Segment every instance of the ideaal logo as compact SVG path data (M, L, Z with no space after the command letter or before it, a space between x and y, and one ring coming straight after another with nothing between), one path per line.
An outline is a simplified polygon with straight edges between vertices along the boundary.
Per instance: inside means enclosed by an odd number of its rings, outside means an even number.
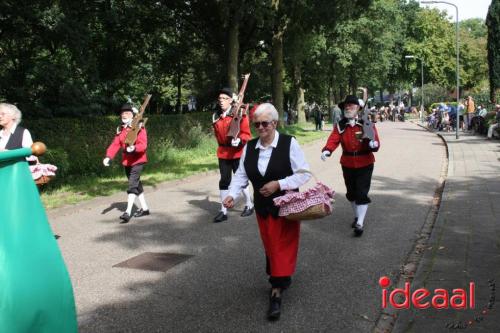
M405 283L404 288L396 288L389 292L388 288L391 283L389 277L384 276L379 279L379 284L382 288L382 308L386 309L389 303L394 309L410 309L410 304L417 309L426 309L432 307L436 309L446 309L450 307L458 310L475 309L475 282L469 282L468 288L456 288L449 292L446 289L438 288L432 292L425 288L421 288L411 291L409 282ZM484 320L484 316L488 314L493 309L495 301L495 282L491 278L488 282L490 293L490 297L487 305L483 307L479 314L469 320L452 322L446 323L446 328L459 329L464 329L472 326ZM404 299L399 304L397 298Z
M410 309L410 302L416 309L425 309L431 307L431 306L437 309L448 309L450 306L455 309L467 309L468 306L471 310L475 308L475 283L470 281L468 289L453 289L450 298L450 293L445 289L438 288L432 292L425 288L420 288L410 293L410 282L405 282L404 290L403 288L396 288L389 292L386 288L390 286L391 280L385 276L379 279L379 285L383 288L382 293L382 308L387 308L387 302L389 301L390 305L396 309ZM404 300L402 303L398 303L395 298L402 294ZM429 296L431 296L429 301Z

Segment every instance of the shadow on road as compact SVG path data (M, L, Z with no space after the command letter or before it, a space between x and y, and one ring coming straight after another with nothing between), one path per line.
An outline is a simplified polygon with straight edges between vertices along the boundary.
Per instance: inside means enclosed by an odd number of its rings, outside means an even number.
M102 210L101 214L105 214L115 209L121 212L125 211L127 206L127 202L114 202L108 207L103 210Z
M417 236L429 210L431 197L421 195L422 189L436 188L438 182L431 178L412 178L397 180L382 176L373 176L375 191L371 196L373 202L368 211L365 233L362 238L352 238L352 210L344 196L345 188L337 189L334 215L322 220L303 222L298 266L292 287L285 295L283 320L270 325L265 319L268 287L264 270L264 256L254 216L244 219L234 211L230 211L230 221L218 224L211 223L212 215L217 211L218 203L209 200L203 192L189 191L179 193L192 197L188 204L201 209L185 208L180 215L158 213L139 219L132 219L130 223L96 238L94 242L114 242L131 250L148 244L152 247L163 246L194 257L149 281L129 283L123 289L128 298L100 306L80 316L80 332L225 331L286 331L302 328L323 330L367 332L371 330L380 312L378 278L383 275L393 278L399 273L400 267ZM453 202L460 203L462 195L458 192ZM475 183L478 179L468 179L466 183ZM128 270L115 268L124 274Z

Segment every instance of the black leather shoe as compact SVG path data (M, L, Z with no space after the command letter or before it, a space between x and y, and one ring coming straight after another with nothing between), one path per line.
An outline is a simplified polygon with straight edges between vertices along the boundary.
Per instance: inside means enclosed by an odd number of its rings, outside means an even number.
M224 214L221 210L214 218L213 222L215 223L222 222L228 219L226 214Z
M271 296L270 299L270 303L268 313L268 320L273 321L279 320L281 312L281 297Z
M131 217L127 212L125 212L119 217L122 221L119 223L128 223L130 221Z
M354 229L354 233L356 237L360 237L363 233L363 227L357 224L356 224Z
M243 211L240 216L243 217L249 216L253 214L254 210L254 207L250 208L247 207L249 206L245 206Z
M352 223L351 226L353 228L355 228L358 220L357 216Z
M133 214L134 217L140 217L150 215L150 214L149 210L143 210L142 208L140 209Z

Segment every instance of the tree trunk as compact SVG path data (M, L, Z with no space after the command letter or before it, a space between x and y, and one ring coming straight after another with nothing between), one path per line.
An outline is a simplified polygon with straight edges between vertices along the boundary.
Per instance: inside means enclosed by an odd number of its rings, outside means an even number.
M305 106L304 97L304 89L302 88L301 69L300 64L294 64L294 83L295 97L296 103L295 108L297 111L298 124L302 124L306 123L305 111L304 104Z
M231 89L235 92L237 92L238 86L238 73L239 51L239 21L235 14L228 27L227 42L227 83Z
M181 84L182 86L182 80L181 65L179 64L178 66L176 82L177 88L177 99L176 106L177 112L181 114L182 112L182 108L181 99L182 89Z
M333 84L332 80L329 80L328 83L328 110L331 110L333 105Z
M498 93L499 89L495 89L495 87L493 87L490 83L490 100L493 104L497 104L497 100L496 97Z
M279 114L280 122L280 126L283 126L283 98L284 100L283 91L283 36L282 31L278 31L273 34L272 43L272 94L273 104L276 108Z
M339 103L344 100L346 96L348 93L346 91L344 83L343 85L342 83L339 87Z

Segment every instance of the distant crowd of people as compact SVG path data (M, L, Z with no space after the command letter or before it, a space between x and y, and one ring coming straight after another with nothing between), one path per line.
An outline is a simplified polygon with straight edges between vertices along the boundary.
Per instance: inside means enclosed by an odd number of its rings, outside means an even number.
M377 122L390 121L394 122L399 121L405 122L405 114L408 113L415 115L415 117L420 117L416 107L406 107L403 102L395 104L391 102L391 103L379 106L372 106L369 108L370 116L372 122ZM321 106L314 102L311 104L306 106L306 120L313 122L315 125L315 130L323 130L325 122L325 120L335 125L344 117L342 111L337 104L333 105L328 112L325 107ZM289 124L290 118L287 111L285 114L286 123ZM364 106L364 101L359 100L360 104Z
M458 110L458 128L464 132L469 132L486 135L488 139L500 136L498 132L500 120L500 104L495 105L494 114L491 116L484 104L480 104L476 107L473 97L469 96L457 107L448 105L441 103L430 111L432 111L427 117L427 127L439 131L450 131L456 129L456 116Z

